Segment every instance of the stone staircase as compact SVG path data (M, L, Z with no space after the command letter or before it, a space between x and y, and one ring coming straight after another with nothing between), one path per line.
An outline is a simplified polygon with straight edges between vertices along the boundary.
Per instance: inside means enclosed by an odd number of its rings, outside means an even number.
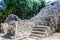
M34 27L33 26L31 33L29 37L32 38L40 38L48 36L50 34L50 30L49 26L46 26L38 25Z

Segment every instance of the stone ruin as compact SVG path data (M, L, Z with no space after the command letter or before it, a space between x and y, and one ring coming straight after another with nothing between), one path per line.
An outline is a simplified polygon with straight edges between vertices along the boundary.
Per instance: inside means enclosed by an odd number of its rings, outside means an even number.
M21 39L21 38L28 37L30 35L32 28L33 28L34 24L33 22L31 22L28 20L25 19L25 20L22 20L18 18L19 17L13 14L8 15L8 17L6 18L6 20L4 21L4 23L1 23L1 29L4 34L10 36L10 38L14 38L15 39L17 38L17 39ZM15 16L15 18L14 17L12 17L12 15ZM12 17L13 18L13 20L10 17ZM16 18L17 20L14 19ZM19 20L18 19L19 19Z
M17 21L22 20L20 19L19 19L17 15L11 14L9 15L8 16L5 20L4 23L8 23L14 20Z
M60 2L60 1L55 1L57 2L54 2L50 5L45 7L42 9L41 10L35 17L33 17L29 20L22 20L18 18L19 17L13 14L8 15L8 16L3 24L2 22L1 25L1 29L2 29L4 34L7 35L10 33L12 36L13 34L15 39L16 38L20 39L26 37L35 38L39 39L50 35L54 33L54 31L55 33L58 28L59 21L60 13L60 4L59 6ZM53 5L52 6L52 4L53 4ZM11 17L11 18L10 19L10 17Z

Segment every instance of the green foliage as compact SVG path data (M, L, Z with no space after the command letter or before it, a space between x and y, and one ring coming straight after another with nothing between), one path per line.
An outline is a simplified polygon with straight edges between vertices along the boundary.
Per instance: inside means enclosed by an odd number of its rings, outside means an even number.
M29 19L37 14L40 10L42 8L45 6L45 1L43 0L4 0L4 1L7 6L6 10L1 11L0 14L0 21L2 21L3 23L3 21L7 16L8 15L12 13L18 15L20 17L18 18L25 19Z

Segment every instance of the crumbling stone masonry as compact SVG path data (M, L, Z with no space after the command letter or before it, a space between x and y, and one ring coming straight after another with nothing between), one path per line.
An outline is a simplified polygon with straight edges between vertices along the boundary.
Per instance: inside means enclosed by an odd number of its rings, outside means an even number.
M35 37L36 35L37 37L42 37L42 36L37 36L41 34L41 35L44 35L45 34L45 36L51 35L50 34L52 34L57 31L56 30L58 30L58 22L60 22L58 21L60 19L59 16L60 16L60 5L59 5L60 4L60 1L53 2L52 4L44 8L36 16L30 19L30 21L32 21L33 23L35 23L36 26L34 28L32 31L34 31L34 32L32 32L32 35L30 36ZM42 29L44 28L45 25L46 30L44 29L46 31L46 33L45 32L44 33L42 33L43 32ZM44 26L38 26L38 25L44 25ZM39 34L37 31L41 31ZM46 26L48 26L46 27ZM43 27L41 28L41 27ZM47 27L49 27L47 28ZM39 29L41 29L39 30ZM49 30L47 31L47 30ZM53 4L53 5L52 5ZM36 29L37 28L37 29Z
M11 34L16 34L14 35L15 38L24 38L24 37L36 38L39 39L43 37L45 37L48 36L54 33L54 32L56 32L57 29L58 29L59 19L60 19L59 15L60 16L60 1L53 2L51 5L47 6L42 9L41 10L35 17L32 17L30 20L22 20L18 18L18 16L15 16L13 15L14 17L11 16L10 14L7 18L4 23L1 23L1 28L6 35L8 34L11 33ZM13 18L11 19L10 16ZM5 27L5 24L6 24L6 27ZM5 29L6 29L6 32L5 32ZM14 19L12 20L12 19ZM9 20L11 20L9 21ZM53 4L53 5L52 5ZM17 20L16 19L17 19ZM18 20L19 19L19 20ZM5 29L4 29L5 28ZM10 29L9 29L10 28ZM13 30L12 29L13 29Z

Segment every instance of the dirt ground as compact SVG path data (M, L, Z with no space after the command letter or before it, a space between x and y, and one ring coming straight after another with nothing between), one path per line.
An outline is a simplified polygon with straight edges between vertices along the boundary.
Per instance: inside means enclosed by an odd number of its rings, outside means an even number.
M41 40L60 40L60 33L54 33L54 34L44 38L39 39ZM37 40L35 39L29 38L26 38L22 39L19 40ZM8 39L0 37L0 40L10 40L12 39ZM14 38L13 40L15 40Z
M44 38L40 39L41 40L60 40L60 33L54 33L54 34ZM37 39L26 38L27 39L22 39L25 40L35 40Z
M60 40L60 33L54 33L54 34L47 37L41 40Z

